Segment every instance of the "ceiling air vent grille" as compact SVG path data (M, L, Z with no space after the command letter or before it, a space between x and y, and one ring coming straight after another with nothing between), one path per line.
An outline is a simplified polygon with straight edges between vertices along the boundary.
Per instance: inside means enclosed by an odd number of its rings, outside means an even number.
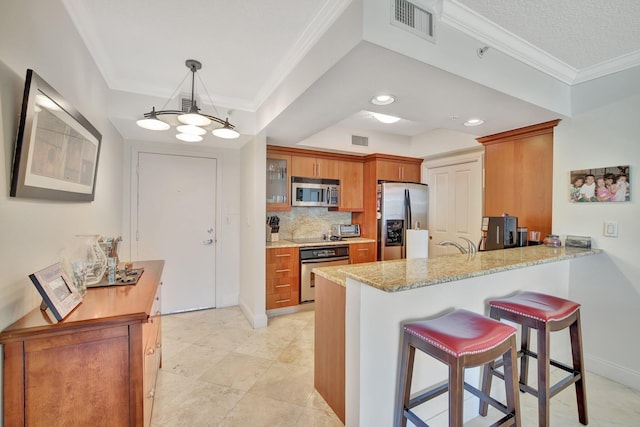
M188 113L191 107L191 99L187 97L182 97L181 100L180 110L186 113Z
M363 146L368 146L368 137L353 135L352 136L352 145Z
M433 12L427 10L417 5L406 0L391 0L392 11L392 15L391 23L410 32L430 41L434 41L434 27Z

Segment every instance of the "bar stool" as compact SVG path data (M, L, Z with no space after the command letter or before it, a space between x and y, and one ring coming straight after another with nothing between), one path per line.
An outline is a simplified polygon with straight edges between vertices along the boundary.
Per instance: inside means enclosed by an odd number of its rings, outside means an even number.
M539 426L545 427L550 425L549 407L551 398L570 385L575 384L576 397L580 424L588 424L580 317L580 304L567 300L549 295L531 292L523 292L515 296L490 301L490 317L498 320L503 319L522 325L521 349L518 353L521 364L519 387L522 392L530 393L538 398L538 410ZM571 367L550 358L550 332L563 330L569 326L573 367ZM493 376L504 376L495 369L501 366L500 362L488 364L483 373L482 389L486 394L490 389ZM528 386L528 357L536 358L538 362L538 389ZM569 373L569 375L550 387L550 365ZM531 328L537 330L537 353L529 350L529 333ZM481 402L480 413L486 415L488 406Z
M405 325L399 367L399 381L396 399L394 425L398 427L405 427L408 419L417 426L428 427L411 409L448 391L449 395L449 427L458 427L463 425L463 391L467 390L477 396L481 401L492 405L506 415L494 425L513 425L520 427L519 400L517 388L516 359L516 329L512 327L484 316L464 310L456 310L437 318ZM506 374L505 384L507 400L506 406L464 381L464 368L484 365L500 357L503 357ZM410 399L410 392L416 348L449 366L449 383L433 387L416 397Z

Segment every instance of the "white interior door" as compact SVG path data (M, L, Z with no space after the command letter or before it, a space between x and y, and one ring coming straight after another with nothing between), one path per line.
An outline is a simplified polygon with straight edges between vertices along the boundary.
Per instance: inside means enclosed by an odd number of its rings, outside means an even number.
M439 246L438 243L445 240L450 240L460 244L466 248L468 244L459 237L468 238L477 245L480 237L480 230L482 211L482 170L481 156L470 161L458 161L452 160L453 164L429 168L428 181L430 188L429 221L429 230L430 234L429 253L435 256L460 252L453 246Z
M138 158L137 215L134 252L138 260L165 259L162 283L161 310L163 314L215 307L215 289L216 159L211 158L140 152Z

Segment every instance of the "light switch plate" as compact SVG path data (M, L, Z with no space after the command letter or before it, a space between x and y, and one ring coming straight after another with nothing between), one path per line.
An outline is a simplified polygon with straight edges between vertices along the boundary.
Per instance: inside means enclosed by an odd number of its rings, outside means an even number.
M604 224L604 228L603 232L604 236L609 237L618 237L618 224L615 222L611 222L605 221Z

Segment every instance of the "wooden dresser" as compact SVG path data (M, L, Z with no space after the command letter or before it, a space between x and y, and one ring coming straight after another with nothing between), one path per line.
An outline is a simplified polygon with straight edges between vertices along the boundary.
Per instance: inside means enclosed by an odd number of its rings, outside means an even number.
M160 283L164 260L136 262L134 268L144 267L144 271L137 284L89 289L81 304L62 321L56 324L43 312L36 308L0 333L0 341L4 346L4 426L36 425L61 426L77 425L106 426L149 426L155 389L156 375L161 363Z

